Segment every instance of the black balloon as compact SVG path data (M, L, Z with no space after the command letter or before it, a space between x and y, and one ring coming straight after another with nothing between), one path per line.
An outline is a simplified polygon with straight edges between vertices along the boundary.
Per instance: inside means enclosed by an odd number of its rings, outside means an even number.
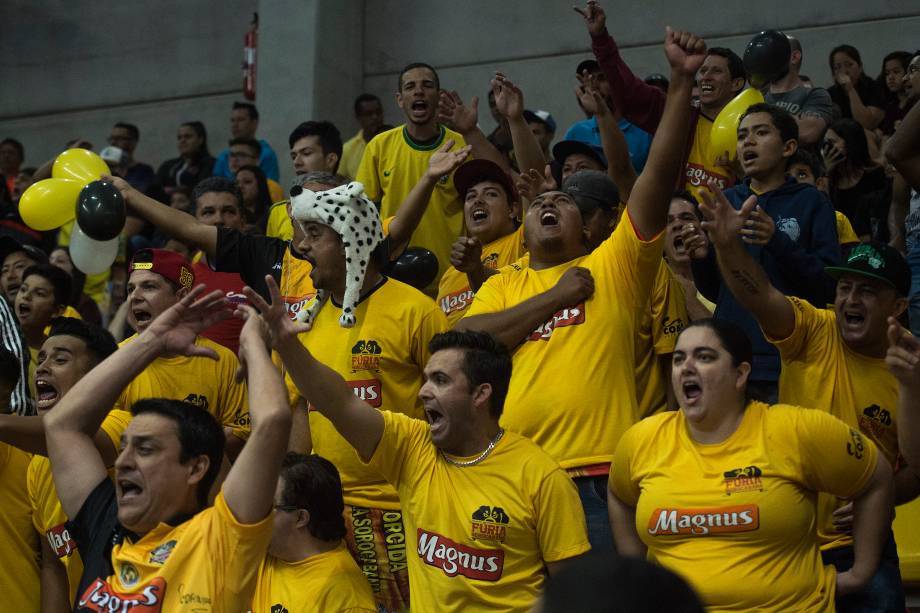
M121 232L124 227L126 218L126 210L124 200L118 189L111 183L99 180L87 184L79 194L76 212L76 221L84 233L91 238L98 241L106 241L116 238Z
M775 30L767 30L755 35L747 45L744 55L744 66L748 73L751 85L758 89L784 76L788 72L791 50L791 46L787 37L783 32Z
M437 276L439 267L437 257L429 250L419 247L408 247L400 257L390 265L386 275L421 290L434 281Z

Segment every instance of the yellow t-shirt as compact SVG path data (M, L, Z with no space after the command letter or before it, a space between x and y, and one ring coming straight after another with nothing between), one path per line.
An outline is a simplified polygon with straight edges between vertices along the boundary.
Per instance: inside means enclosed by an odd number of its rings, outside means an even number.
M234 517L221 492L212 505L176 527L161 523L135 543L128 538L112 546L111 559L115 573L104 580L96 579L79 598L78 605L87 606L91 598L98 602L113 595L123 600L137 599L147 604L132 610L174 612L208 611L213 612L243 612L251 600L258 573L259 563L264 556L272 533L273 514L254 524L241 524Z
M429 357L428 343L434 335L447 329L446 319L432 300L413 288L393 279L388 279L359 303L355 313L357 324L351 328L342 328L338 322L343 310L330 300L320 309L310 332L300 335L300 340L314 356L343 377L356 396L378 410L400 412L419 419L425 419L422 404L417 396L423 381L423 369ZM329 420L311 407L309 418L314 452L331 461L340 472L345 502L351 505L398 511L400 505L396 492L379 473L361 462L353 448L338 432ZM285 377L292 406L300 394L290 378Z
M811 407L828 412L864 434L874 442L892 465L896 466L899 451L897 433L898 384L882 358L873 358L856 353L847 347L837 328L835 311L828 309L817 309L806 301L789 296L795 312L795 329L788 338L780 340L767 337L779 350L782 364L779 386L779 399L782 403ZM819 538L824 549L852 544L852 537L834 530L831 513L841 504L831 495L822 495L819 499Z
M690 437L683 412L665 412L639 422L624 435L617 450L608 485L623 503L636 507L636 530L648 549L648 559L682 575L693 586L710 612L834 612L835 568L822 565L815 529L817 491L829 491L841 496L851 496L866 486L874 470L878 453L874 445L844 423L820 411L751 402L737 430L720 444L699 444Z
M699 114L693 139L685 170L684 188L692 193L698 201L703 201L700 192L713 181L722 190L732 185L734 181L726 169L714 164L715 159L710 159L710 135L713 122L701 114Z
M422 147L411 140L404 125L376 135L367 145L361 160L356 179L363 184L368 198L379 203L381 217L392 216L412 189L427 170L430 157L446 140L455 140L454 150L464 147L466 143L460 134L441 126L441 135L433 144ZM463 206L454 187L452 175L446 175L437 182L425 212L409 244L429 249L437 258L439 263L439 275L425 293L436 295L438 281L450 265L450 248L455 239L462 234L463 222Z
M854 230L850 221L844 214L839 211L835 211L836 225L838 237L838 243L842 246L859 243L860 241Z
M431 442L428 423L395 413L384 412L385 429L369 465L380 471L397 489L402 503L413 611L451 613L483 610L484 602L492 612L529 612L544 584L545 564L572 558L590 550L582 507L574 483L547 454L529 440L507 430L490 455L476 465L459 467L449 464ZM473 458L456 458L464 462Z
M250 425L246 385L235 381L235 374L239 364L237 357L232 351L204 337L197 337L196 345L211 348L220 358L216 360L206 357L192 357L182 356L157 358L125 388L112 408L129 411L136 401L148 398L163 398L187 401L208 411L225 427L232 429L234 435L243 440L249 437ZM134 335L118 344L123 346L138 337Z
M266 236L278 238L288 241L293 239L293 227L290 217L287 212L288 199L273 204L269 212L266 229Z
M356 135L344 143L342 155L338 170L339 174L343 175L349 178L356 178L362 157L367 144L363 136L363 130L359 130Z
M35 455L28 466L28 492L33 524L38 533L46 538L51 550L57 554L66 569L70 592L70 602L74 601L83 569L83 565L77 546L66 525L68 519L61 506L54 483L50 461L47 457ZM121 437L132 417L129 412L114 409L106 417L101 426L101 430L105 432L117 450L121 446Z
M275 613L281 611L304 613L376 613L377 609L372 590L369 583L343 543L336 548L297 562L286 562L268 554L261 563L251 609L252 613Z
M449 325L453 326L461 318L472 303L474 293L471 289L467 275L450 266L444 273L439 284L437 302L447 318ZM482 252L482 262L485 267L496 270L511 264L523 256L527 251L524 241L522 224L517 230L484 246Z
M27 489L27 472L31 455L5 443L0 443L0 510L0 555L2 559L0 566L0 607L5 611L39 613L40 593L39 567L40 551L39 535L33 527Z
M637 335L642 311L647 310L652 286L661 261L663 234L646 243L637 237L631 222L620 223L609 238L591 253L548 269L538 270L528 267L517 270L513 267L489 278L477 294L466 317L505 310L552 288L566 270L576 266L589 268L597 287L592 297L583 303L560 310L534 331L513 353L513 372L502 418L503 426L528 437L544 449L566 469L610 463L619 437L638 419L635 372Z
M637 397L640 419L667 409L667 387L671 385L670 380L665 380L658 359L673 353L679 333L689 322L683 288L671 271L666 262L662 260L658 269L651 297L650 308L644 309L636 340L636 377Z
M282 187L278 182L271 179L267 178L267 184L269 192L269 196L272 203L276 203L281 201L285 199L284 191Z

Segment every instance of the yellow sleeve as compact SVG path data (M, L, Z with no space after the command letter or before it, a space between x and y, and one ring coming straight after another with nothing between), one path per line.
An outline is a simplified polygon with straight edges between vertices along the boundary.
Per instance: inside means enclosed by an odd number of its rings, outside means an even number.
M647 309L651 294L659 268L662 264L662 250L664 238L664 231L646 241L638 235L627 209L627 214L619 223L612 234L589 256L588 267L595 275L602 274L611 282L610 291L616 291L619 297L638 308Z
M106 416L100 428L110 439L116 451L121 447L121 437L132 418L131 413L127 411L118 409L113 409Z
M537 532L543 559L547 562L555 562L577 556L590 550L585 519L577 488L571 478L560 468L556 468L541 483L535 503L537 520Z
M271 538L274 515L271 511L261 520L252 524L243 524L238 521L229 507L221 490L215 499L212 509L207 509L202 513L209 513L209 525L202 525L201 529L206 531L208 544L207 555L223 561L227 572L224 577L224 593L221 598L224 602L247 601L252 596L252 592L266 549Z
M27 492L31 509L31 518L33 526L40 535L44 538L44 528L39 499L39 487L38 478L39 468L35 457L32 458L27 470Z
M375 138L370 141L365 148L355 179L359 182L363 184L365 195L371 200L379 203L383 196L378 174L379 146L379 139Z
M385 477L388 482L398 489L402 483L418 477L413 471L423 464L419 461L427 446L433 448L428 433L428 424L422 420L414 419L406 415L389 411L379 412L384 418L384 431L373 455L367 463Z
M608 488L625 504L633 507L637 505L640 492L639 484L634 479L632 472L632 460L635 442L641 422L626 431L618 443L611 466L608 481Z
M498 274L490 276L476 293L472 303L463 318L470 317L476 315L499 312L507 308L504 290L506 278L506 274Z
M673 353L679 333L687 324L689 320L686 308L686 303L683 289L663 259L653 289L651 306L653 327L652 331L654 352L659 356Z
M450 327L444 314L436 305L432 304L432 308L423 314L420 325L416 327L415 332L411 340L411 353L415 362L419 367L419 371L423 370L430 357L430 353L428 347L429 343L435 334L447 331Z
M786 339L774 339L764 332L765 339L775 345L779 351L783 360L794 360L803 354L807 348L809 339L818 320L816 308L806 301L792 296L785 297L794 306L795 322L793 331Z
M875 469L878 453L876 446L872 441L837 418L823 411L812 409L793 408L794 422L803 479L807 486L817 491L827 492L842 498L847 498L861 491L869 481Z
M381 220L382 231L385 237L389 235L389 229L391 224L396 217L397 216L391 216Z
M280 201L284 200L284 191L281 185L277 182L271 179L267 179L267 184L269 189L269 193L272 203L276 203Z
M239 363L235 355L230 351L218 345L212 343L213 348L218 351L220 367L219 374L220 378L219 413L218 418L222 425L231 429L233 434L242 440L247 440L250 433L250 418L248 404L247 387L245 383L239 383L234 379Z
M843 246L861 242L860 241L854 230L850 221L844 214L839 211L835 211L837 234L838 232L838 241L841 246Z
M293 228L289 217L287 213L287 199L273 205L270 211L266 229L266 236L277 238L284 240L291 240L293 237Z

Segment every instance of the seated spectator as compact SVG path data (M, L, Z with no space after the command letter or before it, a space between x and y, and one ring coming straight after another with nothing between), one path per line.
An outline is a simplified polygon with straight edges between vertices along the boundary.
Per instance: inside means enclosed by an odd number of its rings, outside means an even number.
M241 138L255 139L259 121L259 112L254 104L247 102L234 102L230 115L231 135L232 139ZM275 153L267 141L263 139L259 139L260 148L256 162L263 170L268 178L274 181L279 181L279 163ZM230 165L230 148L222 150L215 161L213 174L232 179L234 172Z
M830 67L835 83L828 90L834 103L839 109L841 117L856 120L865 130L873 130L878 127L885 115L885 93L882 87L874 80L865 75L859 51L853 46L844 44L836 47L831 51L829 58Z
M827 127L833 119L833 103L826 89L806 86L799 75L803 60L803 53L801 43L796 37L788 36L791 49L788 72L770 84L765 96L765 101L786 110L795 117L798 124L800 145L812 145L820 142Z
M160 186L168 193L176 186L194 187L199 181L213 174L214 159L208 150L206 129L203 123L199 121L193 121L180 124L177 134L177 146L179 157L163 162L157 172L157 180Z
M824 166L821 159L806 149L798 149L788 160L787 174L800 183L805 183L815 186L824 194L828 194L828 180ZM851 246L860 242L849 220L842 212L835 210L835 215L838 240L841 247L841 255L845 256Z
M874 239L887 240L887 217L890 198L890 191L883 167L876 164L870 157L865 130L854 119L841 119L833 123L827 131L822 149L823 159L828 171L828 191L835 209L847 216L860 240L865 241Z
M912 55L911 53L904 51L895 51L885 56L882 65L882 70L877 81L885 87L886 99L885 115L879 127L883 135L891 136L897 128L900 122L913 105L916 99L909 95L905 80Z
M170 196L169 203L171 207L186 212L192 212L191 188L183 186L177 186Z
M268 181L260 167L252 165L247 165L239 168L236 172L236 182L241 192L243 209L247 224L252 226L259 234L265 234L271 207L276 201L270 193Z
M125 169L122 175L131 185L140 191L147 193L154 186L156 175L152 167L135 159L134 154L139 141L139 130L137 126L131 123L119 122L112 127L108 140L109 145L116 147L123 151L126 157L124 163Z
M98 306L92 298L83 292L86 280L86 275L74 266L67 247L56 247L49 257L49 263L65 271L71 278L72 290L67 304L76 309L82 319L101 326L101 314Z
M384 114L382 104L379 98L373 94L363 93L356 98L354 104L354 111L356 119L360 126L359 132L353 137L344 143L341 162L339 168L340 173L349 178L355 178L367 143L375 136L382 131Z
M547 160L551 159L550 148L556 132L556 122L549 112L542 110L524 110L524 119L530 127L539 144L544 156Z
M7 137L0 142L0 176L4 181L7 194L12 194L15 189L15 181L21 166L25 159L23 146L17 139Z
M25 190L35 182L34 176L37 170L35 167L21 167L14 183L14 187L11 196L13 202L18 202Z
M235 179L237 171L244 166L257 166L261 149L261 145L259 141L253 138L245 137L234 137L229 143L229 165L231 173L231 179ZM278 182L266 177L269 192L272 202L277 202L284 199L284 191Z

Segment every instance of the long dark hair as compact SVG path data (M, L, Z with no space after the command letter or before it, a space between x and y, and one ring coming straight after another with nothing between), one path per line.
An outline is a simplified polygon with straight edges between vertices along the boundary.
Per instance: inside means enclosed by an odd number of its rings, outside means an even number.
M201 146L196 155L197 158L211 157L207 141L207 133L205 125L200 121L190 121L180 124L180 126L191 127L202 140Z
M241 207L246 218L247 223L255 225L264 232L266 229L269 210L273 203L270 194L266 175L260 167L255 165L246 165L239 168L236 173L237 179L240 172L247 171L252 172L256 179L257 187L257 199L252 210L244 200Z
M832 130L846 143L846 157L843 163L847 169L855 171L872 166L867 140L864 129L859 123L852 119L845 118L837 120L830 125L828 130Z

